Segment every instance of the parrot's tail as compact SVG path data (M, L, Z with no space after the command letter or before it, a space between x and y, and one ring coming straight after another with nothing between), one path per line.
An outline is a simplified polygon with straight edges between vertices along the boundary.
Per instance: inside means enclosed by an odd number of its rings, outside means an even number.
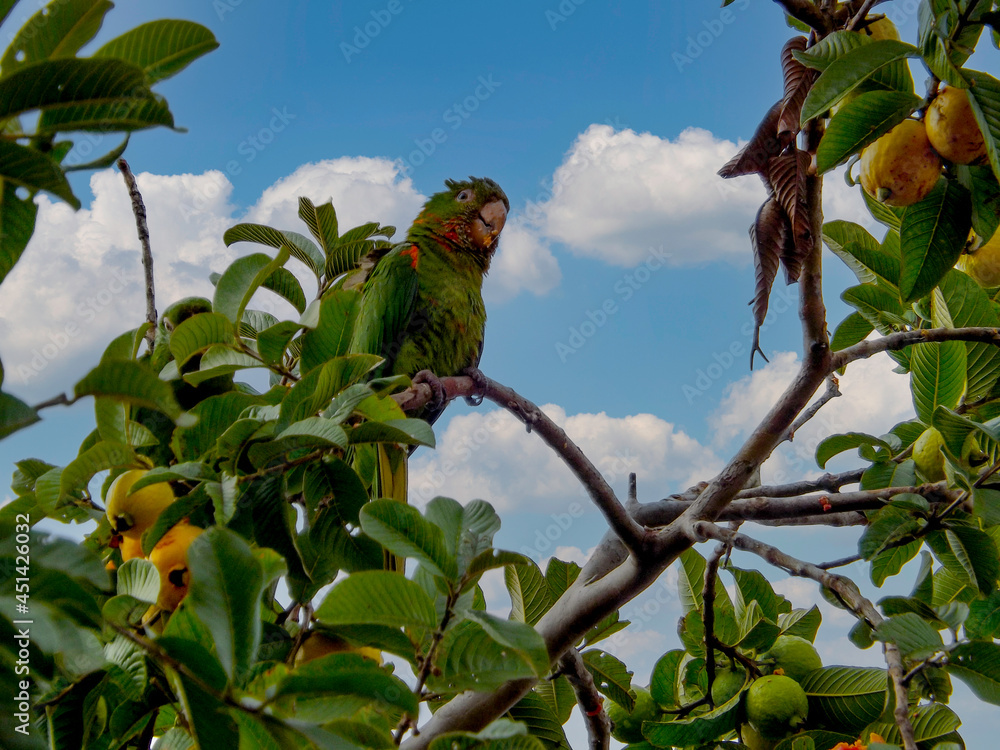
M372 498L385 498L404 503L408 502L407 489L407 452L405 448L379 443L377 447L377 468L372 489ZM405 574L405 559L385 551L384 569Z

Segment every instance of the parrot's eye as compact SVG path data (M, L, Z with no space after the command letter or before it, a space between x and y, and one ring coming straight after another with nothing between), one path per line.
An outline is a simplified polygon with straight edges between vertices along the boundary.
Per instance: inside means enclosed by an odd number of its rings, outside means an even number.
M471 190L466 189L462 191L456 196L456 200L463 203L468 202L472 199L473 195Z

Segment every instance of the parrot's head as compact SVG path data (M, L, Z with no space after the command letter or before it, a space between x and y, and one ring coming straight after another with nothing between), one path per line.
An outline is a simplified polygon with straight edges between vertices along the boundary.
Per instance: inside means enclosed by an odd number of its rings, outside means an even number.
M488 178L471 177L464 181L446 180L447 189L432 196L427 202L414 223L413 231L419 234L431 233L432 237L451 251L468 253L485 271L496 248L509 211L509 202L504 192L496 182Z

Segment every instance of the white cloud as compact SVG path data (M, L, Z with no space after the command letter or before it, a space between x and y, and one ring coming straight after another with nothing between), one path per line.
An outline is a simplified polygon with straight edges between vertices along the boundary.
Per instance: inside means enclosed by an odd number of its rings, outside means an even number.
M548 236L565 244L571 252L621 266L633 266L648 257L650 247L665 247L675 265L696 264L719 259L750 261L747 229L764 197L763 185L755 177L725 181L715 173L737 151L737 145L697 128L687 128L674 141L654 135L594 124L578 137L553 177L553 196L540 206L540 225Z
M410 484L411 500L421 506L438 494L462 499L483 498L500 511L564 512L573 500L589 511L590 507L578 482L555 453L546 447L537 436L526 432L523 425L504 410L467 414L453 418L438 439L438 449L412 462ZM620 492L626 485L628 472L638 472L640 485L662 491L669 486L680 488L711 475L721 465L714 453L668 422L646 413L616 419L604 413L567 415L563 408L550 404L541 408L573 439Z
M839 381L841 396L832 400L796 434L793 442L783 444L762 468L762 479L767 483L793 481L819 473L814 459L816 445L830 434L857 431L878 435L886 432L896 423L912 418L914 414L907 377L893 372L895 365L885 354L868 359L852 363ZM788 352L781 352L772 357L771 363L727 387L726 394L717 410L708 420L714 434L712 445L718 449L750 434L792 380L799 367L798 355ZM822 386L815 397L820 397L824 390Z
M543 295L558 285L562 276L559 266L547 243L539 237L535 230L513 215L503 231L498 251L492 262L490 272L484 284L483 294L487 303L503 301L512 297L523 289L538 295Z

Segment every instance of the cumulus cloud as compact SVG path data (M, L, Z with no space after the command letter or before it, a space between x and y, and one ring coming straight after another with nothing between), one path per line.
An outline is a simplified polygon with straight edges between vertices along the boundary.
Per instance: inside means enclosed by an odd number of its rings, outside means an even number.
M898 422L913 418L914 413L906 376L892 372L895 365L887 356L881 355L851 364L839 382L842 396L832 400L797 433L793 442L783 444L762 468L762 477L766 483L790 481L819 473L814 460L815 449L819 441L831 434L852 431L882 434ZM799 367L799 355L788 352L775 354L770 364L730 385L719 407L708 420L713 432L713 447L720 449L749 434L790 383Z
M687 128L674 141L647 133L595 124L579 135L553 177L553 196L536 208L544 234L563 243L573 254L600 259L617 266L633 266L646 258L651 247L665 247L675 264L697 264L719 259L750 260L747 228L765 194L760 181L752 178L724 182L715 172L735 153L738 145L698 128Z
M505 301L525 289L537 295L543 295L558 285L561 279L561 272L557 261L546 242L529 226L512 213L512 217L503 231L497 253L492 262L490 272L484 284L483 294L487 303Z
M421 506L439 494L463 499L481 498L493 504L500 512L519 510L543 513L555 511L565 512L568 503L583 496L578 483L560 459L535 436L525 432L523 425L505 411L493 410L454 417L438 440L438 449L412 461L410 484L411 501ZM680 488L711 475L721 464L715 454L672 424L647 413L618 418L602 413L568 415L562 407L550 404L541 408L580 446L612 485L623 491L629 472L637 471L643 484L660 489L669 487ZM584 504L583 508L589 512L592 506Z

